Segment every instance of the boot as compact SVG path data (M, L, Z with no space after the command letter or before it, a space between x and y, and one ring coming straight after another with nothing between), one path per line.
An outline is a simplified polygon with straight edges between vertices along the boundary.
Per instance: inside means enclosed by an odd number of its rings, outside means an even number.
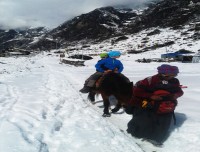
M91 91L91 87L85 86L80 90L78 90L82 93L89 93Z

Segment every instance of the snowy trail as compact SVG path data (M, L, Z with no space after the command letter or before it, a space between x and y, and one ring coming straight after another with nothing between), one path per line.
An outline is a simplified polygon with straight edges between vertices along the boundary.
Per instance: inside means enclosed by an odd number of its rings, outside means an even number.
M123 141L129 141L127 137L122 134L119 130L110 123L103 119L99 113L86 104L85 97L80 94L76 88L79 88L80 82L76 82L76 79L69 72L71 68L63 68L63 65L59 65L57 60L51 63L48 59L41 57L41 60L34 59L29 60L25 59L26 64L17 65L21 68L16 72L17 64L15 69L6 69L10 74L6 75L1 81L1 90L2 94L0 97L0 136L4 136L4 140L0 140L0 151L12 152L14 151L19 152L49 152L94 151L100 152L121 151L140 151L136 144L128 142L124 144ZM6 80L9 79L8 83L3 83L3 80ZM101 140L97 139L96 136L102 136ZM85 116L84 121L82 118L83 114ZM57 68L56 72L54 66L58 67ZM83 141L82 137L86 137Z
M164 148L157 148L146 142L134 138L130 135L126 133L127 124L131 117L121 111L117 114L112 114L111 118L102 118L103 109L103 105L101 97L97 98L96 104L92 105L87 99L87 95L79 93L79 90L88 76L94 72L94 66L96 59L92 60L86 62L86 66L82 67L75 67L64 64L59 64L59 58L54 55L50 56L40 54L29 58L0 58L3 64L0 63L0 132L1 139L0 142L0 151L5 152L78 152L82 151L87 152L95 151L96 152L128 152L141 151L150 152L154 151L159 152L175 152L200 151L200 145L199 141L200 137L199 106L199 87L200 83L199 78L199 64L192 64L193 68L188 64L172 63L180 67L181 71L179 77L181 84L189 86L184 91L184 96L180 98L178 106L176 110L177 122L176 126L172 125L170 132L170 136L164 144ZM156 68L160 63L145 64L131 63L132 59L125 56L122 60L125 66L124 74L126 75L134 82L147 76L155 73Z
M160 152L163 150L159 147L156 147L151 144L151 143L144 141L143 141L140 139L136 139L126 132L127 126L127 121L128 123L130 119L131 120L132 115L127 115L122 108L120 111L114 114L111 114L111 117L101 117L108 123L110 123L115 126L126 136L132 140L138 147L140 147L143 152L152 152L157 151L155 152ZM93 104L89 101L87 99L87 94L83 94L79 93L79 97L80 95L82 99L89 107L90 108L94 109L98 114L100 116L102 116L103 112L103 101L100 95L96 97L95 103ZM71 83L71 87L73 87L76 92L80 91L76 88L81 88L83 84L79 84L81 83L77 81L76 77L72 76L68 76L68 81L69 79ZM76 71L72 71L71 68L67 70L71 71L68 73L73 73ZM111 96L110 100L116 100L114 99ZM111 106L111 108L114 108L114 106Z

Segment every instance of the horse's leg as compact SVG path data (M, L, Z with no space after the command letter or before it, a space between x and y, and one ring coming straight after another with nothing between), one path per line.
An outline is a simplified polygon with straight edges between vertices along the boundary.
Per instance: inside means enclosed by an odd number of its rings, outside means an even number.
M120 102L118 102L116 106L114 106L116 107L111 110L113 112L111 113L116 113L118 110L119 112L119 110L122 106Z
M109 112L110 103L108 97L107 97L104 95L102 95L104 107L103 114L102 116L105 117L110 117L111 115Z
M104 112L102 116L105 117L110 117L112 115L109 113L109 109L110 105L109 100L105 100L104 103L104 108L103 112Z

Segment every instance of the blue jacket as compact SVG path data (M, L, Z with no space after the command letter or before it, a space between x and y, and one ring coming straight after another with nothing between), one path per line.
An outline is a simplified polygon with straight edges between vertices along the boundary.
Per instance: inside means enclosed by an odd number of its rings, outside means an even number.
M117 68L119 73L121 73L123 69L123 64L118 60L117 59L108 57L108 58L101 60L95 65L97 71L100 72L104 72L106 70L113 70L113 71Z

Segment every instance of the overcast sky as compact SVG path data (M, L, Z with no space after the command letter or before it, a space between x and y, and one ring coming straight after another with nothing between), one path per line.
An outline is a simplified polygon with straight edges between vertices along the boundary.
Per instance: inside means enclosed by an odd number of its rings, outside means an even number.
M32 27L45 26L49 28L54 28L66 21L76 16L80 15L84 13L87 13L97 8L105 6L121 5L128 6L133 8L134 6L139 4L139 5L152 0L0 0L0 27L3 28L14 28L30 26Z

